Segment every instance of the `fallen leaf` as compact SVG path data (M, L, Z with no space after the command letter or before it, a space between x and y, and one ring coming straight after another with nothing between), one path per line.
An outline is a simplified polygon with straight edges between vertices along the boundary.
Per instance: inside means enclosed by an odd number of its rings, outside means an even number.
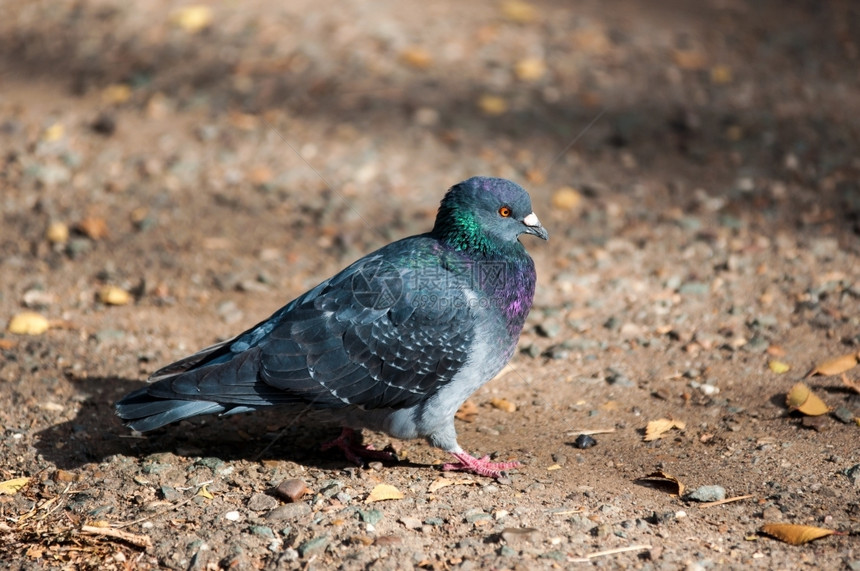
M482 112L490 116L496 116L504 114L508 109L508 105L505 99L501 97L492 95L482 95L478 101L478 105Z
M461 406L455 415L455 418L467 422L474 422L475 418L478 414L479 410L472 400L466 400Z
M369 503L386 500L394 500L403 498L405 495L394 486L387 484L377 484L365 500L365 503Z
M680 497L685 492L685 486L678 478L663 471L657 471L640 478L636 480L650 482L656 484L667 492Z
M0 339L0 350L6 350L14 348L17 344L17 342L13 340L9 339Z
M834 534L834 530L804 525L777 523L766 523L760 529L761 532L780 540L793 545L801 545L814 540Z
M101 97L103 103L110 104L120 104L129 100L132 93L131 87L126 84L111 84L102 90Z
M852 390L857 393L860 393L860 381L848 379L848 377L843 373L841 377L844 385L848 388Z
M0 495L14 495L30 481L30 477L21 477L19 478L11 479L0 483Z
M60 123L55 123L46 129L43 135L43 140L47 142L53 142L58 140L63 137L64 133L64 126Z
M681 430L684 430L686 426L684 422L662 418L657 420L651 421L647 424L644 440L645 442L656 440L664 437L665 433L674 428Z
M513 22L523 24L532 22L536 20L538 13L535 7L527 3L520 0L508 0L502 4L501 10L505 18Z
M492 398L490 401L491 406L497 409L502 410L506 412L516 412L516 406L514 403L503 398Z
M99 301L107 305L127 305L132 299L131 294L123 289L116 286L108 285L99 290L98 297Z
M93 240L99 240L107 237L109 233L106 221L102 218L94 216L90 216L83 219L76 225L76 229L83 234Z
M52 222L46 231L45 237L48 241L54 244L64 244L68 241L69 235L69 228L64 222Z
M788 364L778 360L769 360L768 365L771 371L777 374L782 374L788 372L792 368Z
M476 480L465 478L455 479L444 477L439 477L430 484L428 488L428 493L433 493L442 488L454 485L474 485L478 483Z
M730 83L732 80L732 70L728 66L722 65L716 65L710 69L710 78L712 83L718 85Z
M432 55L425 49L418 47L408 47L399 55L402 62L411 67L417 69L427 69L432 65L433 61Z
M541 58L526 58L516 63L514 70L518 79L529 82L541 79L546 74L546 64Z
M792 410L796 410L807 416L819 416L825 414L830 411L830 408L802 382L797 382L787 394L786 401L787 406Z
M22 335L40 335L49 329L50 325L48 319L36 312L25 311L13 316L9 323L7 328L10 333Z
M858 353L850 353L834 358L826 360L816 365L806 376L807 378L816 375L816 374L826 376L839 374L847 371L858 364Z
M212 23L213 17L212 10L208 6L200 5L189 5L174 11L171 15L171 22L175 25L190 33L196 33L207 27Z
M207 485L202 485L199 489L196 494L196 496L200 496L205 498L208 499L214 499L214 495L207 489Z
M559 210L570 211L579 207L582 201L582 195L576 190L570 187L562 187L555 192L552 197L552 206Z
M673 59L676 65L683 70L694 71L703 69L706 64L706 60L705 55L701 52L693 50L675 50L673 53Z

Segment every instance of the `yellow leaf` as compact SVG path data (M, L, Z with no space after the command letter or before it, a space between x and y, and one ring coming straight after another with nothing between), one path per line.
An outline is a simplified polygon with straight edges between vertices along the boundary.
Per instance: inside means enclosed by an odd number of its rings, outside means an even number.
M199 489L196 495L201 496L208 499L214 499L214 495L210 492L208 490L206 485L202 485Z
M55 123L46 129L43 136L43 140L47 142L53 142L58 140L63 137L64 133L64 126L59 123Z
M826 360L816 365L807 375L807 377L813 376L817 374L826 376L839 374L847 371L857 365L858 361L858 353L853 353Z
M439 477L431 483L428 489L428 493L433 493L444 487L455 485L474 485L478 483L476 480L464 478L462 479L454 479L443 477Z
M776 523L767 523L762 526L760 530L763 533L790 544L795 545L801 545L814 540L834 534L834 530L803 525Z
M212 10L208 6L200 5L191 5L180 8L172 13L171 20L177 26L190 33L196 33L207 27L212 23L213 17Z
M533 22L537 17L538 13L535 7L527 3L520 0L508 0L501 5L502 12L505 18L513 22L523 24Z
M433 61L432 55L425 49L418 47L410 47L401 52L400 57L401 61L407 65L416 69L427 69L432 65Z
M470 400L466 400L461 406L455 415L455 418L467 422L474 422L475 418L478 414L478 407Z
M15 494L30 481L30 477L22 477L0 482L0 495L13 495Z
M710 73L710 78L712 83L717 85L730 83L732 80L732 71L728 66L722 65L718 65L711 68Z
M484 95L479 98L478 105L481 110L487 115L496 116L503 114L508 110L508 104L502 97L491 95Z
M579 207L582 201L582 195L576 190L570 187L562 187L555 192L552 197L552 203L553 207L559 210L571 211Z
M782 374L788 372L790 369L790 365L781 361L777 360L771 360L767 363L771 371L777 374Z
M130 293L118 287L109 285L102 288L99 292L98 297L101 302L107 305L125 305L131 302L132 297Z
M118 104L126 102L130 99L132 91L129 85L125 84L112 84L103 89L101 96L103 103L110 104Z
M503 398L491 398L490 403L494 408L508 412L516 412L516 406L514 403Z
M842 380L844 385L848 388L852 390L857 393L860 393L860 381L856 380L851 380L844 374L842 374Z
M671 420L663 418L658 420L650 421L647 425L644 441L651 441L662 438L664 437L665 433L674 428L681 430L685 430L685 423L681 421Z
M387 484L378 484L370 493L364 503L370 503L378 501L402 499L405 495L396 488L397 487Z
M514 70L515 70L516 77L522 81L535 81L540 79L546 74L546 64L541 58L526 58L516 63Z
M48 330L50 325L48 320L40 314L33 312L26 311L13 316L8 325L8 330L10 333L24 335L39 335Z
M678 478L663 471L657 471L636 480L649 482L656 484L667 492L680 497L685 492L685 486Z
M786 403L791 410L796 410L807 416L819 416L825 414L830 411L830 408L802 382L797 382L787 394Z

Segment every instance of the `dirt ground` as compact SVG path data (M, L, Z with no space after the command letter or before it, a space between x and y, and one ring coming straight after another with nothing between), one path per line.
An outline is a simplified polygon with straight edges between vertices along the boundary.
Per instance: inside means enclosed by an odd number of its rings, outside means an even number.
M819 362L860 350L860 7L854 2L682 1L479 1L211 2L208 10L176 2L6 0L0 7L0 353L0 482L28 477L22 488L0 487L0 556L6 569L199 569L528 569L593 567L641 569L860 569L860 425L860 398L837 374L804 380L834 412L813 418L786 409L786 392ZM431 226L437 203L448 186L475 174L509 177L527 187L551 240L525 240L539 268L536 301L511 367L473 396L457 430L469 451L522 461L507 483L440 473L444 454L419 441L395 442L401 462L357 468L318 446L338 430L271 413L187 421L141 437L120 425L111 404L162 365L245 329L366 252ZM675 476L690 490L714 484L738 501L708 506L641 479L657 470ZM843 532L798 547L758 533L768 521L810 525ZM26 310L48 319L48 330L35 335L14 334L6 325ZM660 417L684 423L655 441L644 442L644 427ZM288 479L300 479L311 492L291 504L273 490ZM403 498L372 501L378 484L394 485ZM590 430L597 445L578 449L577 436ZM378 447L391 443L385 435L366 434Z

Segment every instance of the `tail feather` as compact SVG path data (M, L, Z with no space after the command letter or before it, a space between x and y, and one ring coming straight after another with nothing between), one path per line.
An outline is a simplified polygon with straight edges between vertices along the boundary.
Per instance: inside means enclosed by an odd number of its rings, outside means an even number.
M116 414L125 421L127 426L137 431L144 432L187 418L200 415L223 413L228 410L224 405L211 401L199 401L172 399L165 399L151 396L148 392L148 388L143 388L128 395L116 403Z

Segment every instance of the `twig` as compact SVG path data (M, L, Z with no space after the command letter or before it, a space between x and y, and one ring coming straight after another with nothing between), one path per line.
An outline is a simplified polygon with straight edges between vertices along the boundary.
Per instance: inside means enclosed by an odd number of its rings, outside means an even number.
M701 508L705 508L724 504L747 499L755 497L751 494L741 496L733 497L715 501L702 503L698 506Z
M616 431L613 427L609 429L603 429L581 430L569 431L565 436L584 435L593 435L600 434L613 433Z
M102 527L87 525L83 525L80 529L81 532L96 535L100 535L123 541L139 548L146 549L152 546L151 540L147 535L136 534L109 527Z
M569 558L568 562L589 562L593 559L599 557L633 551L639 551L653 548L651 545L641 544L643 545L635 545L591 553L581 558Z

